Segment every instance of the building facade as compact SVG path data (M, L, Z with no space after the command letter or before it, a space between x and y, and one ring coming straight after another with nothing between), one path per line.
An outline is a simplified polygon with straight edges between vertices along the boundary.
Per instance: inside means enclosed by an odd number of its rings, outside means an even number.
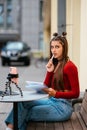
M42 12L43 0L0 0L0 46L8 41L14 40L18 40L26 42L32 49L42 49L43 47L43 23Z
M86 51L87 45L86 41L87 35L87 31L86 27L87 23L87 1L85 0L51 0L51 34L52 36L53 32L57 31L57 32L61 30L58 27L58 26L63 28L61 28L62 29L66 30L67 34L67 38L69 42L69 56L72 61L77 65L79 71L78 72L80 81L80 85L81 91L84 91L86 89L87 75L86 77L87 71L87 49ZM65 13L64 13L66 17L65 20L62 14L62 12L60 16L59 14L61 13L59 11L62 9L65 9ZM62 6L60 10L59 7L59 6ZM61 24L63 26L60 26L60 22ZM62 17L63 17L63 18L59 18ZM65 25L67 26L64 26Z
M19 5L19 1L15 0L17 1L7 0L0 0L0 46L3 46L1 45L5 43L9 40L19 40L20 38L20 25L19 22L20 24L19 20L18 22L20 14Z

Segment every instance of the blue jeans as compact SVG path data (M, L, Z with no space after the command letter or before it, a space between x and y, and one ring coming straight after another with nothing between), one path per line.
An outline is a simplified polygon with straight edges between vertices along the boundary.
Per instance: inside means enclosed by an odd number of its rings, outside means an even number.
M64 99L58 99L51 97L52 98L43 99L27 102L18 103L18 126L20 130L26 130L27 122L30 121L64 121L69 119L70 118L73 111L72 107L69 101L68 101ZM13 124L13 108L12 110L8 116L5 121L6 124L10 123Z

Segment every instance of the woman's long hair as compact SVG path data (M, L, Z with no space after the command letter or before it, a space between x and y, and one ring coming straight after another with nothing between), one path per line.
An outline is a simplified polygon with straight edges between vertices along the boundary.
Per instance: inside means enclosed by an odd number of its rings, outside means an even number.
M50 46L52 41L56 41L60 42L60 43L63 47L63 55L61 60L59 61L57 59L55 58L53 58L53 63L55 67L56 68L58 64L58 62L61 62L60 63L55 73L54 74L54 88L55 90L64 91L64 87L63 74L63 70L64 66L69 59L68 54L68 43L66 38L66 34L64 31L61 36L59 35L57 34L59 33L54 33L53 36L52 40L51 38L50 44ZM52 56L52 52L51 54L50 52L50 56ZM51 48L50 51L51 52Z

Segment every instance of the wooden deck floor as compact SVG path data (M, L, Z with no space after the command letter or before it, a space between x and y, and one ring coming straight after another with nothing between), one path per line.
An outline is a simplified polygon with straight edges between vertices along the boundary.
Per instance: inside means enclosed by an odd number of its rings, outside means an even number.
M6 126L4 122L7 116L12 108L13 104L11 103L0 103L0 130L5 130L6 128Z

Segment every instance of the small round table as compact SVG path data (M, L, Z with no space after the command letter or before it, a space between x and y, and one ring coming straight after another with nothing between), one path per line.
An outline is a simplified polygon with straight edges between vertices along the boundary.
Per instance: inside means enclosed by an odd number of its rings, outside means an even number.
M17 94L13 95L4 96L3 99L0 95L0 102L11 103L13 103L13 111L14 125L14 130L18 130L18 102L25 102L29 101L38 100L44 98L48 98L48 94L45 94L37 93L34 91L23 91L23 96L22 98L19 92L20 91L16 91Z

